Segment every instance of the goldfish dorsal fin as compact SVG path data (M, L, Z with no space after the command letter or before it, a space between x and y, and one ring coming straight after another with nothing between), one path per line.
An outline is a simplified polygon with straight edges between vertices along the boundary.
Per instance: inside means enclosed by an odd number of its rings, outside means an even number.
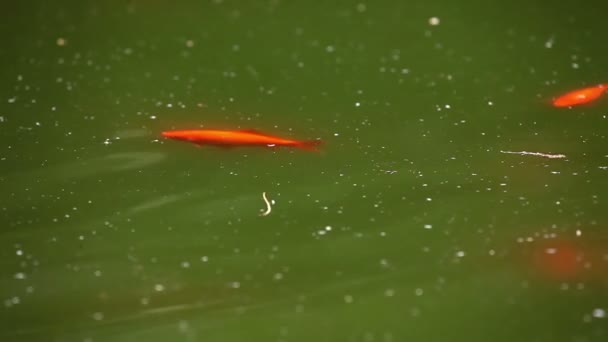
M258 130L254 129L241 129L243 130L238 130L238 132L248 133L253 134L265 136L271 136L267 134Z

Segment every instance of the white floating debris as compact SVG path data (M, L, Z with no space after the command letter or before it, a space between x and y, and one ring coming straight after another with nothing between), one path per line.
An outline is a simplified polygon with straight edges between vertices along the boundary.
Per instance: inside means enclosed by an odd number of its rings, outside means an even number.
M432 17L428 19L428 21L429 25L434 26L438 26L440 23L440 19L437 17Z
M566 158L566 155L560 154L550 154L537 152L519 151L500 151L500 153L510 154L525 155L529 155L543 157L547 158L554 159Z
M606 311L604 309L600 308L595 308L592 313L592 316L596 318L605 318L606 316Z
M266 205L266 210L261 213L260 215L262 216L266 216L270 214L272 210L272 206L270 201L268 200L266 196L266 192L262 192L262 197ZM272 201L272 205L274 202L275 201Z

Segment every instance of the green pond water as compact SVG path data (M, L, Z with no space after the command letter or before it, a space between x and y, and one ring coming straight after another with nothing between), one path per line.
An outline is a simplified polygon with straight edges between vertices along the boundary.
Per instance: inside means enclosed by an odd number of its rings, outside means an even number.
M608 98L573 108L553 108L551 99L565 92L608 81L605 4L597 0L583 5L545 1L245 1L216 0L179 2L147 1L38 1L6 3L1 13L0 89L0 341L608 341ZM162 130L200 128L255 129L281 137L323 140L319 153L289 148L202 148L160 137ZM264 216L263 192L270 202L270 213Z

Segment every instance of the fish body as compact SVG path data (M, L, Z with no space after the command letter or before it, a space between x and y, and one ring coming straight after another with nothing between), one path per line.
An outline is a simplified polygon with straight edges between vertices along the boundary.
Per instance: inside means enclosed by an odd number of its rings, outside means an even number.
M253 146L263 146L272 147L279 146L300 148L313 151L317 151L317 146L321 144L321 140L302 141L282 138L270 135L253 130L208 130L180 130L166 131L162 132L163 136L170 139L186 141L202 146L207 145L212 145L222 147Z
M599 85L585 88L572 91L558 97L553 100L553 105L556 107L565 107L583 104L593 101L600 97L604 92L608 90L608 84L601 84Z

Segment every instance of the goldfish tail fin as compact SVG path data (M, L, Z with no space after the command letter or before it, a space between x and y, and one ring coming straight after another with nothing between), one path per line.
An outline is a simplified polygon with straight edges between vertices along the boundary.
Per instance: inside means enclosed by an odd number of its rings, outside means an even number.
M319 148L318 147L324 143L320 140L310 140L308 141L304 141L300 142L297 144L295 146L301 149L302 149L314 152L319 152Z

